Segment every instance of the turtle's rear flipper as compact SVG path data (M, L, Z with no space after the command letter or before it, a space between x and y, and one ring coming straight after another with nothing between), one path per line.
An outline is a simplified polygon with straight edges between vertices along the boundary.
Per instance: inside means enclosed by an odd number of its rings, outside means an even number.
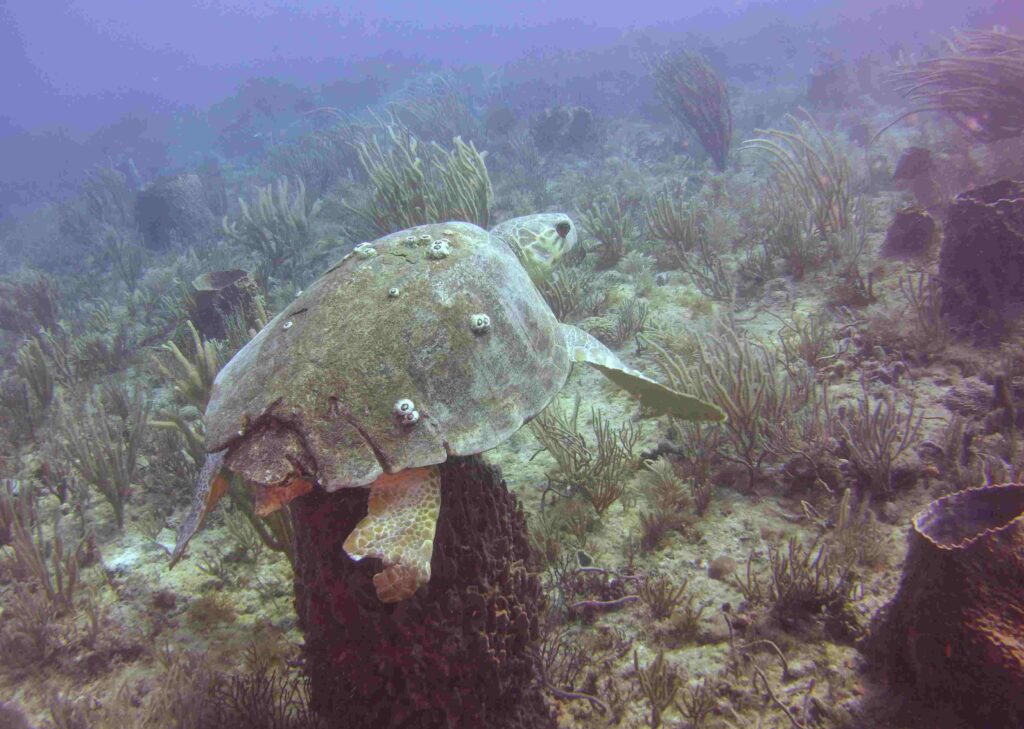
M371 484L367 515L355 527L344 543L344 550L354 560L370 557L381 558L386 568L374 576L373 581L379 599L385 603L397 602L412 596L417 589L429 581L434 534L440 506L440 473L437 466L403 470L396 474L384 474Z
M564 335L569 357L572 362L584 362L597 369L621 388L639 397L643 404L661 413L691 421L725 421L725 414L716 406L693 396L680 393L660 383L625 365L615 353L590 334L574 326L561 323L560 328Z
M230 483L230 477L221 471L225 455L223 451L208 455L196 481L196 488L188 514L178 529L175 547L171 557L169 568L173 568L183 555L187 544L201 527L207 516L227 491Z

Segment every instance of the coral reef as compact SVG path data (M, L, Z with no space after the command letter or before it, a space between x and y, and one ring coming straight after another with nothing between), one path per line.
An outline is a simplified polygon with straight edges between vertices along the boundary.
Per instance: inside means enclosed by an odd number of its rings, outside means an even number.
M433 66L431 47L410 43L380 63L342 65L367 77L302 89L272 78L253 81L188 124L210 124L207 150L191 131L174 141L174 168L136 158L102 130L110 155L49 201L0 224L0 720L55 727L322 729L327 726L731 729L1021 725L1020 523L1013 512L1024 467L1024 333L1021 329L1024 143L1012 88L1020 43L1003 30L958 35L949 54L922 41L856 59L809 28L774 27L756 39L632 32L597 50L553 27L530 31L555 40L509 64ZM883 82L894 73L915 107L904 125L885 127L901 110ZM905 524L928 503L912 530L904 570Z

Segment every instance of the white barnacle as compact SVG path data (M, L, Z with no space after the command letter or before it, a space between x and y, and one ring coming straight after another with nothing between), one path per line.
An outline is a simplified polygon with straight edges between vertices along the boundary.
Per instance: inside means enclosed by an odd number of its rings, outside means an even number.
M432 242L428 249L427 254L430 259L439 260L448 257L451 252L451 248L449 240L444 238L440 238Z
M400 425L407 426L413 426L419 419L419 414L415 407L414 402L406 397L397 401L393 408L393 412Z
M419 244L424 245L429 244L433 239L429 233L424 233L419 236Z
M400 287L391 287L388 291L388 297L393 299L399 297L401 293Z
M294 324L295 323L291 320L287 320L283 325L283 329L286 330L290 329Z
M364 242L357 245L353 250L357 256L363 259L373 258L377 254L377 250L368 242Z
M481 335L489 331L491 324L490 317L486 314L480 313L470 315L470 328L473 333L477 335Z

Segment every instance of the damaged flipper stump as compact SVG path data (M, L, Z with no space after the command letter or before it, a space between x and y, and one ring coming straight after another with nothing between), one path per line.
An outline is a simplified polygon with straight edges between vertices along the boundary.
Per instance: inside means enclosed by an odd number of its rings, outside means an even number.
M382 559L385 569L374 576L373 581L379 600L388 603L404 600L429 581L434 537L440 506L440 473L437 465L424 468L416 468L382 476L370 486L367 516L358 523L344 543L344 550L354 560L372 557Z
M196 480L195 489L189 511L177 531L176 542L169 567L173 568L184 554L187 544L203 525L207 516L227 491L230 485L230 475L223 467L225 455L224 451L208 454L205 462Z

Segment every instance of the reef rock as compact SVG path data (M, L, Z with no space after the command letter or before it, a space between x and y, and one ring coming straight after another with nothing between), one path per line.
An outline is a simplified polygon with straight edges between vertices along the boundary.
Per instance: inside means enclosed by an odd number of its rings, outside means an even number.
M918 204L926 208L933 208L941 203L943 198L942 191L938 178L938 167L930 150L920 147L910 147L904 151L897 163L893 178L901 188L909 190L914 196Z
M887 231L886 238L880 252L882 256L898 258L912 258L922 256L934 245L938 237L937 225L929 213L924 208L913 206L897 212Z
M962 727L1024 727L1024 484L1005 484L968 489L934 501L914 518L901 584L892 604L880 615L865 646L873 663L885 673L888 685L905 690L943 716L954 715Z
M811 71L807 83L807 99L815 108L840 108L848 106L855 94L849 70L843 62L833 60Z
M942 395L941 403L953 413L969 418L978 419L985 417L993 408L993 386L976 377L966 377L951 387Z
M0 701L0 729L32 729L32 726L17 705L10 704L6 704Z
M476 456L449 459L441 465L441 509L435 534L431 582L401 604L382 603L377 597L372 576L381 569L378 559L355 561L344 554L343 542L367 511L367 489L343 489L333 494L313 491L292 503L296 535L296 607L305 636L304 661L311 683L313 707L324 719L352 729L431 729L469 727L496 729L554 729L555 725L543 698L531 649L539 638L539 617L542 604L541 585L532 565L524 518L498 471Z
M136 216L146 246L153 250L164 250L176 246L189 246L204 242L210 237L215 225L215 218L210 208L201 178L196 174L181 174L158 180L139 193L136 202Z
M1024 182L1004 180L959 194L947 209L939 270L942 289L942 313L962 328L971 330L978 334L985 332L989 338L998 338L1021 313L1024 306Z
M573 107L557 106L545 110L532 118L530 126L531 133L538 150L543 153L577 151L592 142L595 135L595 128L592 113L584 107Z

